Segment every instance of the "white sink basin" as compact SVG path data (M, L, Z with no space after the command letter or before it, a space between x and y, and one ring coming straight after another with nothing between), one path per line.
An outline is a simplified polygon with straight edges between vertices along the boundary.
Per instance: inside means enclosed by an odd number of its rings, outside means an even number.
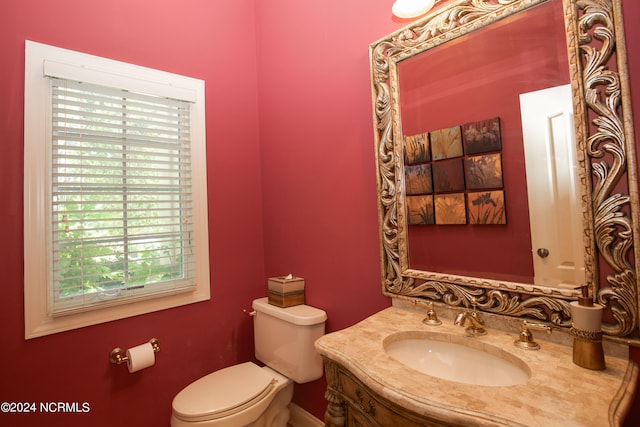
M385 339L384 346L386 353L407 367L426 374L443 379L472 385L493 386L507 386L523 384L529 380L531 372L527 365L520 359L496 347L477 341L473 338L443 334L415 332L402 332L391 335Z

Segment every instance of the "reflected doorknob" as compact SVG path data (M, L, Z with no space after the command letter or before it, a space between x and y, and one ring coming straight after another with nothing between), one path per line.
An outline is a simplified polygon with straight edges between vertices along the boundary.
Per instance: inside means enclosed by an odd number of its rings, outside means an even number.
M539 248L538 250L537 248L537 253L541 258L545 258L548 257L549 253L550 253L548 249L544 248Z

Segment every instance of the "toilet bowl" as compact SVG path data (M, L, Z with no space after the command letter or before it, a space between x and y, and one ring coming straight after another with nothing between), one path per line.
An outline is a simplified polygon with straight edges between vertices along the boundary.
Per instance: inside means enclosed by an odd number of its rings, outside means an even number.
M261 367L251 361L221 369L196 380L177 394L172 402L171 427L286 427L289 416L288 406L293 394L294 382L303 383L322 377L322 360L312 345L324 333L326 315L324 311L305 305L282 308L268 304L267 297L253 301L256 358L268 366Z
M260 367L252 362L248 362L219 370L197 380L184 389L174 398L171 427L200 426L233 427L243 426L260 427L285 427L289 416L288 406L293 393L293 382L268 367Z

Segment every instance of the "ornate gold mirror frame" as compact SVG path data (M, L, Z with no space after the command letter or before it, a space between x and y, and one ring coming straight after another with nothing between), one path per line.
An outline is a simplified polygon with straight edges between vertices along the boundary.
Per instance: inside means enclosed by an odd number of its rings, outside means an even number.
M633 242L638 238L638 199L635 150L620 0L562 0L565 21L570 77L573 96L575 128L584 229L586 277L596 301L605 307L604 335L608 338L633 344L638 344L639 291L636 267L640 261ZM383 294L406 299L423 298L453 306L468 306L472 297L477 300L478 308L489 313L513 317L530 317L562 327L571 327L569 303L577 298L578 291L410 269L407 259L407 220L405 212L403 146L401 132L397 65L401 61L548 0L458 0L372 44L369 49L370 56L377 171L379 227Z

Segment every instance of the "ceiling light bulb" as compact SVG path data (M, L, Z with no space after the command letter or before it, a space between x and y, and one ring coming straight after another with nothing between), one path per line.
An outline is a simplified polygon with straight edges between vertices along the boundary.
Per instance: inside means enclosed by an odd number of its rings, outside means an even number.
M436 0L396 0L392 6L392 13L396 16L400 18L413 18L421 15L427 13L433 6Z

